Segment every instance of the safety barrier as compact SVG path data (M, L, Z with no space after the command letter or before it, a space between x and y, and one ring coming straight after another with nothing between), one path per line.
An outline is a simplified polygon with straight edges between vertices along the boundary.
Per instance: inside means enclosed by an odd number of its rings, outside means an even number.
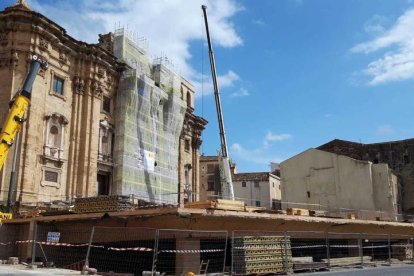
M345 233L309 231L270 232L260 231L234 231L229 235L227 231L212 231L144 228L138 227L106 227L65 223L38 223L30 226L9 224L0 226L0 259L3 260L20 255L29 257L20 261L76 270L86 270L95 269L102 274L117 273L124 275L176 275L218 273L227 273L233 275L241 275L265 273L294 273L330 269L336 267L356 267L413 263L413 237L408 235ZM33 233L35 240L23 239L29 237L29 232Z

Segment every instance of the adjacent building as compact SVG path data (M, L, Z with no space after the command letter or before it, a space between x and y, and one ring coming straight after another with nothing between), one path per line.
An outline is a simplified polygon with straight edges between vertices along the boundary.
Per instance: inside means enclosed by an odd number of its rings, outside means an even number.
M282 205L283 209L291 207L297 208L320 209L335 212L340 210L359 211L380 211L391 219L401 212L401 203L398 177L386 163L373 163L369 161L355 159L350 157L316 149L309 149L281 163Z
M318 149L325 151L347 156L356 159L369 161L375 164L380 163L385 163L391 168L398 177L401 191L400 194L402 205L402 211L405 213L414 213L414 139L367 144L353 142L336 139L318 147Z
M219 156L201 156L200 161L199 192L199 200L213 199L219 197L221 192L220 174L219 165Z
M23 0L0 13L0 105L4 110L0 115L2 123L7 113L6 109L10 100L22 84L27 74L31 55L36 54L49 62L49 69L41 72L34 82L31 106L26 115L27 119L20 134L20 141L12 147L0 175L0 202L5 202L7 198L13 153L17 145L17 178L15 200L23 204L61 200L70 200L77 197L117 194L127 195L132 194L151 202L176 204L184 201L184 191L197 191L199 147L201 143L201 133L207 122L194 114L194 88L187 80L176 74L167 59L150 60L143 45L126 34L123 29L99 37L99 44L90 44L74 39L61 27L41 14L32 11Z
M281 208L281 186L279 177L271 173L267 172L254 172L252 173L237 173L233 174L233 183L235 198L245 202L247 206L264 207L267 209L280 210Z
M249 206L264 207L267 209L280 209L281 205L281 189L280 178L276 174L268 172L237 173L236 164L231 165L234 194L236 200L244 201ZM219 198L221 191L220 175L219 160L218 156L200 156L200 200Z

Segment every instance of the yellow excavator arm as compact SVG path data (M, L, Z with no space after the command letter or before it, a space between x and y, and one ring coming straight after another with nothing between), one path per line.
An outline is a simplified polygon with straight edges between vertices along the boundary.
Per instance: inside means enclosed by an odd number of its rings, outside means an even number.
M24 116L29 106L31 99L31 90L35 79L37 75L41 68L46 69L48 68L48 64L45 60L41 59L33 54L30 69L22 88L16 95L12 101L10 109L6 119L1 130L0 137L0 171L3 166L9 150L12 145L17 134L20 131L22 123L25 121Z

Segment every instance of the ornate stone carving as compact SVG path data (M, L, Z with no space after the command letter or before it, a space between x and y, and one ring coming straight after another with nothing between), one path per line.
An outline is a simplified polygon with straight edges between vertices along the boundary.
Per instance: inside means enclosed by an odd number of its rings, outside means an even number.
M103 68L99 67L98 68L97 76L100 78L103 78L105 75L105 70Z
M63 125L67 125L69 122L66 118L66 117L60 114L56 113L53 113L45 115L44 119L47 121L47 120L51 120Z
M76 93L83 95L85 90L85 81L81 78L77 76L75 76L73 80L73 89L75 92Z
M60 63L64 63L64 65L67 61L67 58L65 53L61 52L60 51L59 57L59 61Z
M45 50L48 50L49 43L46 39L41 37L39 41L39 47Z
M19 56L17 51L14 51L11 58L11 65L14 65L12 66L17 67L19 59Z
M101 86L99 82L95 81L92 82L91 91L93 96L97 97L101 97L103 91Z
M7 45L8 41L8 32L0 32L0 44L4 46Z

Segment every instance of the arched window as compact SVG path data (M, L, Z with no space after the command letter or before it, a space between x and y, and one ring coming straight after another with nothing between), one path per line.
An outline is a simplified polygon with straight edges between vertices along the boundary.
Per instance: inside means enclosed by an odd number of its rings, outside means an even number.
M111 124L109 124L109 122L105 120L101 120L100 123L99 137L98 154L98 160L102 161L111 162L112 162L112 154L113 132L113 128Z
M187 106L191 107L191 96L190 92L187 92L187 100L186 98L187 102Z
M59 130L57 126L56 125L52 125L50 128L49 132L48 141L48 146L58 148L60 148Z
M45 116L45 121L46 119L45 125L44 156L48 157L52 157L58 159L63 159L64 143L64 132L65 127L68 123L67 119L62 115L55 113Z

